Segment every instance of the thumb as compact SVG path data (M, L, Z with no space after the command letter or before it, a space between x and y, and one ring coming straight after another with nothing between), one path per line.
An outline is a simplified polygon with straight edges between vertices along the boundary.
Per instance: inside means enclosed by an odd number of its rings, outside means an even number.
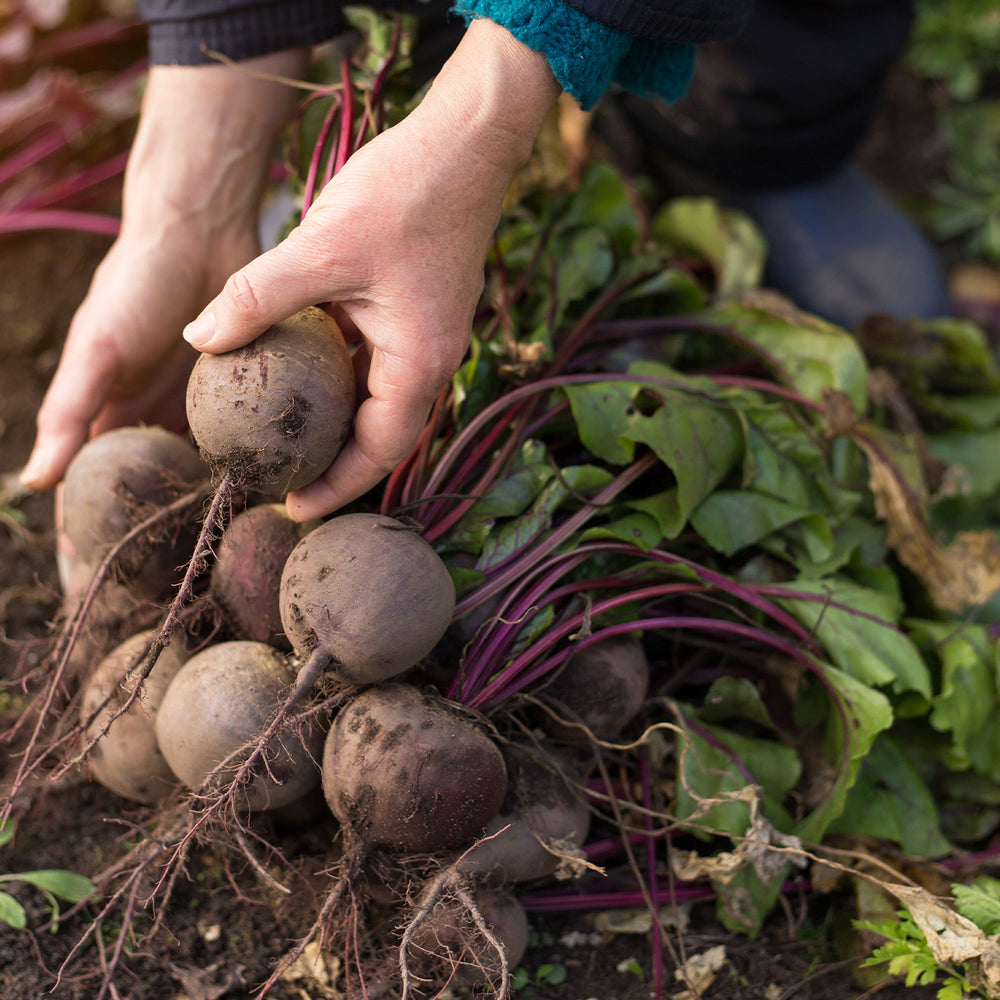
M241 347L255 339L270 326L285 319L307 306L342 298L344 293L335 280L336 266L308 235L303 235L301 226L278 246L259 256L230 276L222 290L183 331L183 338L198 350L209 353L221 353Z

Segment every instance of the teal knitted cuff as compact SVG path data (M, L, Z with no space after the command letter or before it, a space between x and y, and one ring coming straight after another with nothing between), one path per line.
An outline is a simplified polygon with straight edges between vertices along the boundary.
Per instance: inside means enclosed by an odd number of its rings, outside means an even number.
M486 18L502 26L529 48L545 56L559 84L586 109L591 108L612 83L618 83L630 91L646 96L659 96L671 102L682 95L690 79L694 62L694 45L636 38L611 29L585 16L560 0L457 0L453 9L468 22L477 18Z

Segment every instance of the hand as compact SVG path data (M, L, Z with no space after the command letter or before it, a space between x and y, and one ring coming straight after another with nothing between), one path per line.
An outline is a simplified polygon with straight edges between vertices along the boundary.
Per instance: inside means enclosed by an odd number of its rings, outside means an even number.
M229 275L259 253L256 231L259 201L274 141L296 96L289 88L220 66L155 68L151 71L139 127L125 178L122 231L97 271L86 298L72 320L59 366L37 416L38 436L21 480L35 489L50 488L61 479L70 460L89 437L116 426L144 422L184 428L184 391L188 374L197 354L179 337L183 327L218 292ZM252 61L254 68L273 73L298 74L303 66L303 54L290 52Z
M404 121L359 150L321 193L301 225L281 244L234 274L217 297L184 333L198 349L218 354L246 344L270 325L308 305L331 301L359 332L363 342L355 356L367 393L357 412L352 436L325 476L287 498L288 513L298 520L309 520L332 512L371 488L407 456L419 434L435 396L459 366L467 346L473 313L482 287L484 261L511 175L529 154L534 138L559 91L546 62L489 21L475 21L421 104Z

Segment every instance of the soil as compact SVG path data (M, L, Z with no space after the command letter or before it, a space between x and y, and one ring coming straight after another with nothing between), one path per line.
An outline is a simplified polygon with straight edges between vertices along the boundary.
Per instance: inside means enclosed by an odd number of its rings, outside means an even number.
M0 927L0 1000L85 1000L98 996L102 970L119 943L125 953L106 995L121 1000L235 1000L250 997L287 946L309 927L334 849L331 822L320 817L302 831L267 831L297 864L288 898L263 883L229 844L206 843L194 850L167 906L144 906L145 882L134 906L134 933L119 937L125 908L113 908L97 925L57 982L56 971L98 915L98 904L88 903L52 933L42 929L49 912L39 892L13 882L4 886L27 907L29 932ZM52 497L20 495L13 475L26 459L34 433L34 416L55 366L67 324L107 243L99 238L63 233L26 236L0 243L0 563L5 571L0 593L0 679L21 678L43 669L60 607L52 534ZM697 904L686 910L687 929L668 935L662 948L666 997L683 989L673 975L678 960L723 945L726 961L703 996L709 1000L846 1000L870 995L831 944L836 914L850 911L845 901L803 892L752 941L726 932L715 920L711 903ZM0 873L59 867L96 878L123 856L148 814L119 800L80 774L27 796L19 803L17 836L0 853ZM552 1000L644 1000L653 995L655 979L649 933L600 933L591 914L548 916L531 915L532 943L523 964L531 980L517 995ZM337 996L316 977L282 981L271 995L281 1000ZM0 723L5 729L25 705L17 685L0 694ZM877 990L881 1000L919 1000L936 992L889 983ZM919 190L920 176L902 177L898 162L891 183L908 191ZM873 163L892 146L874 140L868 151ZM0 781L17 762L4 745ZM163 924L152 937L144 936L156 920Z

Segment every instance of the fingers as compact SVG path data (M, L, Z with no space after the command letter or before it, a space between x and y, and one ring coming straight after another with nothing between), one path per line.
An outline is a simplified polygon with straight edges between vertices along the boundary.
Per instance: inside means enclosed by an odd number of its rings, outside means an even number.
M304 223L275 248L259 256L230 276L223 289L183 331L184 339L196 349L209 353L220 353L244 346L271 326L307 306L350 297L354 290L329 251L329 239L317 239L315 233L322 226Z
M460 363L467 337L465 331L456 331L453 350L443 343L431 358L431 364L422 368L418 362L376 352L372 359L368 387L371 394L357 410L352 437L324 475L309 485L288 495L285 505L289 514L295 521L308 521L327 515L356 499L375 486L409 455L423 428L434 400Z
M113 352L97 350L91 353L83 350L78 339L70 338L56 373L40 408L37 418L37 434L34 447L20 478L25 485L36 490L49 489L61 480L72 458L89 437L91 425L102 406L115 379L117 360Z

